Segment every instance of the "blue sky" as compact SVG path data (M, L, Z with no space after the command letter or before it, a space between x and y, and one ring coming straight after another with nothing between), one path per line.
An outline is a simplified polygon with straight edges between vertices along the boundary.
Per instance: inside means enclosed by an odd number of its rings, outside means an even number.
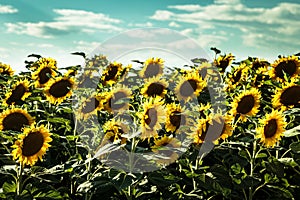
M81 0L74 1L58 0L47 1L35 0L28 1L20 0L12 0L8 1L0 0L0 62L10 64L15 70L23 70L25 57L32 53L40 54L46 57L53 57L58 60L58 65L62 67L75 64L82 64L83 60L79 57L70 55L71 52L82 51L89 53L106 40L123 32L137 28L159 27L172 29L194 40L212 57L213 53L209 50L213 45L226 53L232 52L238 59L245 59L248 55L264 58L273 61L279 54L288 55L300 52L300 42L299 38L300 28L300 2L296 0L281 1L273 0L268 1L254 0L249 1L241 0L163 0L144 1L138 0L123 1L119 0L102 1L96 0L85 1ZM178 48L186 48L186 44L182 43Z

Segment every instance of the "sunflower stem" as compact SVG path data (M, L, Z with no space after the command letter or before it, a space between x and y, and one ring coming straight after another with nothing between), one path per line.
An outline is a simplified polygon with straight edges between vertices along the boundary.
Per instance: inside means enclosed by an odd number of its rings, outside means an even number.
M256 152L257 146L257 142L258 141L254 140L253 145L253 150L250 162L250 177L253 177L254 168L255 162ZM250 186L249 189L249 198L247 199L251 200L253 199L253 195L254 195L252 186Z
M22 180L23 170L24 168L22 162L20 162L20 164L17 176L17 181L16 186L17 184L16 192L18 196L22 193Z

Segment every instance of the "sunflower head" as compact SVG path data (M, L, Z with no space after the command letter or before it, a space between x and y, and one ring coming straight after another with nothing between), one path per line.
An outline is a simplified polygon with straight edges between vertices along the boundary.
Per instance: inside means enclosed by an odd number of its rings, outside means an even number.
M89 97L84 99L79 107L78 112L78 117L85 120L90 116L96 114L99 109L100 111L103 107L101 99L102 98L100 95L94 94Z
M160 97L164 97L167 91L166 88L168 87L168 83L163 79L158 78L160 77L154 77L146 80L144 85L142 89L141 90L141 94L142 94L146 97L153 97L157 96Z
M108 121L104 124L103 129L105 134L102 143L102 145L109 143L120 144L125 144L127 140L127 138L123 136L126 134L128 134L129 130L129 128L124 121L112 119L113 120Z
M29 165L33 166L40 158L41 162L43 160L43 156L46 152L48 148L49 147L50 147L49 143L52 141L51 134L48 129L46 129L43 125L36 127L32 125L29 127L24 128L23 133L24 134L20 134L18 139L12 147L15 149L12 151L13 159L15 160L19 160L19 162L23 165Z
M59 78L50 80L45 87L45 90L44 90L46 97L50 103L55 104L59 104L63 102L64 100L72 95L72 89L74 86L74 78L60 77Z
M239 66L233 67L231 72L229 73L227 73L227 77L226 77L225 81L229 90L234 89L235 89L237 85L238 85L242 82L246 80L248 74L247 73L249 69L246 65L245 63L241 63Z
M57 61L55 59L51 58L47 58L41 57L38 61L34 62L29 68L31 69L29 70L36 71L40 66L44 65L42 66L53 66L56 70L57 68Z
M24 126L29 126L34 123L34 119L27 111L20 108L11 107L13 108L9 109L8 109L1 113L0 116L0 130L5 131L9 130L12 131L16 131L21 132L22 128L26 127Z
M214 62L214 64L215 64L217 68L219 68L221 72L225 72L225 69L229 66L230 66L232 62L235 58L235 56L234 56L230 53L227 55L223 55L225 56L220 55Z
M41 62L38 69L32 73L32 79L36 81L35 84L36 87L44 87L48 82L51 78L51 77L55 77L57 73L56 72L57 68L56 66L56 62L52 61L54 62Z
M103 73L102 78L102 84L105 85L112 85L116 83L121 74L123 70L122 64L120 63L114 62L110 64L109 64Z
M179 80L176 85L175 92L176 95L179 100L189 101L190 100L198 96L202 90L206 87L207 83L202 79L198 73L194 72L195 73L190 73L184 76L181 76Z
M151 146L152 151L159 155L157 156L155 161L160 165L167 165L174 162L178 159L179 156L176 149L181 147L181 142L177 139L170 136L165 135L161 137L155 140L154 139L154 144L155 145Z
M279 141L285 130L285 128L287 124L285 121L282 111L274 110L270 113L266 114L265 118L259 120L260 126L256 129L257 134L257 138L259 138L261 143L265 146L268 147L273 147Z
M274 108L278 108L280 107L284 110L291 108L297 105L299 105L300 99L300 86L292 81L292 82L284 84L282 87L277 89L274 96L273 95L272 103Z
M140 119L140 124L142 132L141 137L142 140L148 138L148 142L152 136L154 138L158 136L158 130L162 128L161 125L165 120L165 108L163 105L163 100L162 102L160 98L154 98L150 97L146 102L144 102L141 112L137 114Z
M0 62L0 74L3 75L9 76L13 76L14 72L14 71L11 67L10 65L6 64Z
M255 58L252 62L250 67L252 68L250 69L257 70L261 68L267 69L270 64L270 63L263 59L261 59Z
M278 60L277 60L272 64L272 68L269 72L270 77L274 79L276 79L282 82L283 80L284 82L284 74L285 74L289 77L295 77L299 75L300 71L300 61L298 57L294 56L291 56L287 57L283 57Z
M188 125L188 121L189 121L186 114L184 114L184 109L181 108L180 104L171 103L171 104L166 105L166 111L167 109L166 115L166 119L165 128L167 132L174 132L180 128L180 126L184 126Z
M144 65L141 71L140 72L140 76L143 78L148 78L160 76L163 74L164 62L161 58L148 58L144 63Z
M104 97L102 102L105 110L111 113L118 113L129 109L129 101L132 97L132 93L130 89L124 86L118 86L111 91L109 92L105 92L101 95Z
M193 143L197 145L204 143L206 138L208 127L212 120L212 115L210 115L206 118L198 119L196 122L195 127L194 125L191 129L191 136L193 140Z
M6 98L3 102L5 106L11 105L17 103L21 101L24 101L31 93L29 92L30 82L26 79L19 81L15 84L13 86L12 90L8 93L6 94Z
M231 104L232 109L231 110L231 115L235 116L238 114L240 115L240 119L243 121L246 121L248 116L250 117L256 115L258 112L259 111L261 94L259 90L255 88L252 88L252 89L245 91L244 91L239 95L236 97L235 98Z
M223 115L217 114L213 116L211 125L211 129L208 131L213 133L207 135L212 135L212 140L216 143L218 143L218 140L222 139L223 140L224 140L229 137L233 134L233 124L232 126L233 121L233 117L227 114L225 115ZM217 136L216 134L217 132Z

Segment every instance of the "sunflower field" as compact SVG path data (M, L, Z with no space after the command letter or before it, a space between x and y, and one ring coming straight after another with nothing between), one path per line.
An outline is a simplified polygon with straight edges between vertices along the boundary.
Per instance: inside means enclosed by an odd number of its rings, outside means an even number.
M34 61L25 61L27 70L16 74L9 64L0 63L0 96L1 100L0 113L0 199L72 199L79 200L108 199L241 199L300 199L300 61L298 55L280 56L272 63L260 58L249 57L245 60L237 61L233 54L221 54L220 50L212 48L215 53L213 62L200 58L193 58L191 66L166 66L163 58L150 58L142 61L134 60L128 66L116 61L109 61L105 55L94 55L88 58L82 52L86 65L60 67L55 59L34 55Z

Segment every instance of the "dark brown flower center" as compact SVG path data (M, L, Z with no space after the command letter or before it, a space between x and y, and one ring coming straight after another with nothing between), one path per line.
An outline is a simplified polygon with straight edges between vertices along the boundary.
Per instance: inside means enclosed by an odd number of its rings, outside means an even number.
M113 110L117 110L123 108L126 104L127 103L122 101L127 99L125 98L127 97L126 93L122 92L116 92L113 96L113 97L109 99L108 103L110 108Z
M208 72L208 70L205 66L204 68L202 68L199 72L202 78L204 79L206 76Z
M150 96L161 95L163 92L165 88L162 84L158 83L151 83L148 87L147 92L146 92L148 96Z
M26 91L26 89L23 84L19 84L12 92L11 96L7 99L6 103L10 105L11 104L21 100L21 99L25 93Z
M290 87L285 90L284 91L281 95L280 97L280 101L283 105L287 106L292 105L297 105L300 100L300 86L293 86L291 87Z
M190 79L192 80L188 80L184 82L183 83L180 88L180 94L185 97L191 96L196 90L197 88L197 84L196 80Z
M95 98L94 97L89 99L91 101L87 101L85 105L82 109L81 112L85 113L83 114L89 113L95 110L95 107L96 109L99 105L99 101Z
M276 134L277 130L277 123L276 119L272 119L265 125L264 130L264 134L265 138L270 138L274 136Z
M228 66L230 61L228 60L230 59L225 59L220 61L218 66L217 67L221 68L221 70L223 73Z
M149 108L145 114L145 122L152 130L153 128L156 124L158 120L157 111L156 112L155 108L150 108L150 110Z
M221 134L222 136L222 134L225 130L225 120L221 117L222 118L217 118L220 120L214 119L212 121L213 124L211 125L208 123L206 124L208 128L207 129L207 134L206 141L214 141L218 139Z
M234 73L233 77L234 83L237 83L240 79L242 74L242 70L238 70L238 71Z
M52 69L48 67L43 68L39 73L38 76L39 80L38 78L40 84L44 84L49 81L51 73L52 73Z
M252 110L255 104L255 100L253 96L251 95L247 95L243 97L242 98L238 104L237 111L237 113L244 114L246 114Z
M174 111L170 116L170 121L172 125L176 127L177 130L181 124L185 124L186 122L185 116L181 114L182 113L178 111Z
M18 131L20 132L22 128L26 125L30 125L29 122L29 121L25 115L21 113L17 112L16 112L8 115L4 118L2 123L4 128L3 130L7 130Z
M118 72L118 66L110 66L106 76L105 77L105 81L108 81L114 79Z
M44 142L44 138L42 134L43 133L37 132L31 132L29 135L24 138L23 143L22 152L23 156L32 156L39 152L40 151L42 147Z
M297 67L297 66L295 62L293 61L286 61L288 62L282 61L284 62L280 62L275 69L276 78L277 77L278 77L282 79L284 78L284 73L288 74L290 76L294 75L295 71L296 73Z
M145 74L144 72L144 77L147 78L151 77L156 76L160 73L160 68L161 68L160 64L154 63L150 63L152 64L148 64L146 67Z
M63 96L67 95L70 90L71 90L72 84L69 80L63 80L65 79L61 80L57 82L56 82L50 87L49 92L50 94L56 98L65 97Z

